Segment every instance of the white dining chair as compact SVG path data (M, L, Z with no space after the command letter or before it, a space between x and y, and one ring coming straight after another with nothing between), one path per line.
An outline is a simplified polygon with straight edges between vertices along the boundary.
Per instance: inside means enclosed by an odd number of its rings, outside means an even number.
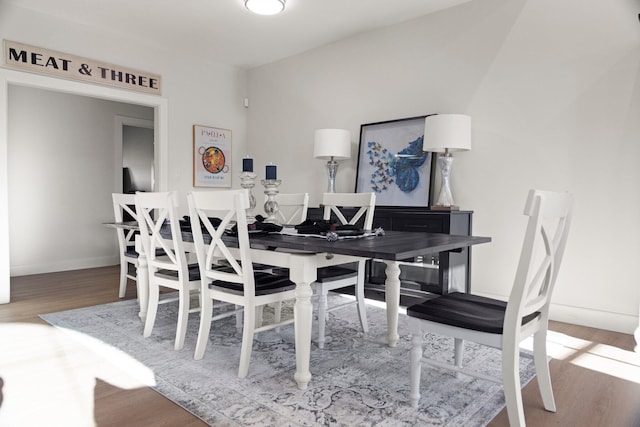
M128 280L131 280L137 283L135 272L138 262L138 254L135 250L135 230L118 227L116 229L119 247L120 259L119 299L125 297ZM134 194L129 194L113 193L112 196L115 222L118 223L122 222L126 219L132 221L137 221L137 216L135 210L135 198Z
M299 224L306 220L308 211L309 195L306 193L280 193L275 196L275 200L278 204L279 208L275 218L283 225L294 225ZM288 275L288 269L280 268L274 270L272 267L254 264L254 269L268 270L276 274L284 275ZM282 303L280 301L272 304L274 311L274 322L280 322L281 318ZM265 202L269 199L265 195Z
M308 193L280 193L275 196L275 200L278 204L279 209L276 215L277 220L282 224L287 225L296 225L306 220L307 216L309 197Z
M329 312L356 303L360 322L363 332L368 333L368 327L364 290L364 281L366 260L357 261L357 269L340 266L332 266L319 269L314 287L318 298L318 337L317 344L322 350L326 341L326 325ZM374 192L370 193L324 193L322 201L324 207L323 219L328 220L335 216L341 225L351 225L362 224L363 230L372 230L376 197ZM355 300L342 303L328 307L328 292L351 285L355 286ZM353 215L345 217L345 208L358 208Z
M428 364L503 384L510 426L525 426L519 371L520 343L533 334L535 368L545 410L556 412L550 376L546 344L550 301L566 245L572 214L573 199L570 194L531 190L528 195L524 211L528 221L520 259L508 302L469 294L457 293L446 294L412 306L407 309L412 331L412 348L410 352L410 399L413 406L417 407L420 397L421 360ZM500 349L502 353L502 378L494 378L486 374L465 369L462 365L463 348L465 340ZM423 339L425 331L454 337L454 365L423 358Z
M148 261L149 293L148 309L145 322L143 336L147 338L151 335L159 305L177 300L179 308L174 349L179 350L183 347L186 334L189 313L199 311L199 307L191 308L191 294L200 292L200 272L197 264L189 265L184 247L179 219L177 212L177 192L164 192L148 193L138 192L135 196L136 209L144 251ZM177 291L177 296L171 295L160 299L160 287L173 289Z
M254 271L249 244L249 236L246 218L246 210L249 205L248 190L221 190L214 192L192 192L188 194L188 201L195 247L202 280L200 325L194 358L198 360L203 358L209 338L212 321L218 317L213 316L213 301L221 301L243 307L244 311L243 335L238 373L238 377L245 378L248 372L254 337L256 333L276 328L293 323L293 319L262 325L256 325L256 313L265 305L295 299L295 284L285 276L280 276L264 271ZM234 221L236 226L238 247L229 247L223 238ZM212 224L210 217L220 218L221 222L217 225ZM200 222L202 227L192 226Z

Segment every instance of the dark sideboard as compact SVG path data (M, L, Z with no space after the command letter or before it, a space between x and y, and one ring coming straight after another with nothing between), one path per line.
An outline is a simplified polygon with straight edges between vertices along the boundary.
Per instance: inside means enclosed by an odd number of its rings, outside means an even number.
M470 277L471 259L471 247L458 251L442 252L406 260L401 263L401 294L405 296L422 298L432 294L440 294L449 290L469 292L471 287ZM472 211L441 211L418 207L376 207L374 218L374 228L381 227L385 230L438 233L442 233L458 235L472 235ZM384 291L385 271L385 264L377 261L370 261L367 265L365 289L375 291ZM321 219L323 214L323 208L308 208L308 219ZM348 217L350 210L345 211ZM449 268L439 269L440 266ZM443 271L449 272L444 275Z

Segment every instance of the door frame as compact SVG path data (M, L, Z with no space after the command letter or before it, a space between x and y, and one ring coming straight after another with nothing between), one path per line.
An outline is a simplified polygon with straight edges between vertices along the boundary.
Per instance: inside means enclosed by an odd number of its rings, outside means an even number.
M162 191L168 188L168 99L161 97L147 94L132 92L120 89L51 77L13 70L0 68L0 237L0 271L0 304L10 303L10 254L9 227L8 184L8 113L9 109L8 100L9 85L25 86L115 101L154 107L154 155L155 185L158 190Z

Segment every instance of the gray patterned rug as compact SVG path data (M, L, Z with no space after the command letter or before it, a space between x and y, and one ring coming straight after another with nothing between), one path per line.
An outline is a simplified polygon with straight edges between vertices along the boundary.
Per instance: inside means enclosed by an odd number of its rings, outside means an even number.
M236 330L234 317L214 322L205 358L197 362L193 359L199 319L197 312L190 315L185 346L181 351L173 351L177 303L161 304L152 337L142 338L142 324L137 315L138 309L136 301L132 300L43 315L44 320L53 325L78 331L118 348L152 369L156 377L156 390L208 423L217 426L336 426L343 425L410 426L484 426L505 406L501 385L461 375L457 378L450 372L423 366L420 404L416 411L408 403L409 381L409 339L406 315L400 315L399 324L400 341L396 349L385 345L386 317L384 309L368 305L369 333L364 335L359 327L354 305L330 313L327 342L323 351L312 343L311 364L312 380L307 390L298 390L293 379L295 364L293 325L260 334L254 344L249 373L246 379L236 378L242 334ZM494 375L501 373L499 351L467 343L464 366ZM453 339L430 335L426 339L425 352L426 356L449 360L453 353ZM521 382L526 385L534 376L533 360L521 357ZM291 315L291 307L286 307L284 315Z

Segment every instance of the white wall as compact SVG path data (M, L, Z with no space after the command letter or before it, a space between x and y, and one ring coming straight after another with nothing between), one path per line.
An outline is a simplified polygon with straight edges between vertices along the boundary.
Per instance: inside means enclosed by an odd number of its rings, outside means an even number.
M640 169L636 166L640 153L639 28L636 1L599 2L536 0L484 0L469 3L413 21L358 36L249 71L250 110L248 124L249 147L257 166L270 161L278 163L283 192L311 190L311 204L317 204L327 184L323 162L312 158L313 133L316 128L332 127L350 129L354 137L353 158L339 166L337 191L354 191L357 146L360 124L437 113L463 113L473 116L473 151L457 154L452 179L453 195L462 208L474 210L474 234L492 236L492 243L474 248L473 289L480 294L507 297L513 279L525 223L521 212L529 188L567 190L576 195L575 219L552 308L553 318L608 329L630 332L637 326L640 285L639 249Z
M234 170L240 170L240 157L251 153L259 173L268 161L278 164L283 191L309 190L316 205L327 185L323 162L312 158L313 130L325 127L349 128L354 135L353 158L341 165L337 183L338 191L354 190L357 140L360 124L439 112L469 113L473 118L473 151L456 155L452 186L461 208L475 210L474 234L491 236L494 242L474 249L473 284L477 293L506 296L512 280L524 225L520 213L529 187L568 190L576 194L576 216L553 306L556 318L608 329L631 331L636 323L640 296L638 255L640 194L637 190L640 168L634 167L640 153L640 101L637 5L635 0L608 2L532 0L484 0L473 2L417 20L359 36L250 71L245 71L211 61L198 52L162 50L150 40L135 40L0 3L0 37L160 74L163 80L163 95L168 101L168 147L166 187L184 193L192 188L191 125L201 124L233 129ZM0 291L4 291L9 266L6 239L0 239ZM7 199L5 152L0 154L0 203ZM0 117L10 109L5 88L0 86ZM0 232L9 233L5 207L0 205ZM250 106L248 119L241 100L250 94ZM0 138L0 152L5 150L4 138Z
M162 97L167 98L169 103L169 166L168 181L171 188L185 193L192 189L192 124L199 124L225 128L233 130L233 166L236 170L241 171L241 158L246 152L246 110L243 106L243 101L246 96L246 71L224 64L217 63L202 52L191 51L188 46L178 51L155 45L153 39L132 39L118 33L110 33L102 29L83 26L79 24L0 3L0 38L7 39L158 74L162 77ZM233 187L239 187L239 179L233 179Z
M114 190L116 166L114 162L114 116L120 115L154 120L152 108L20 86L11 85L9 89L8 163L10 248L11 254L11 276L117 264L119 260L115 233L101 224L113 220L111 194Z
M165 158L160 160L169 169L157 172L163 174L161 189L177 190L183 195L192 189L192 124L200 124L226 128L233 130L233 169L241 171L241 158L246 152L246 112L242 102L246 95L246 71L215 62L200 52L191 52L186 45L183 51L168 50L154 44L153 39L138 40L30 11L0 2L0 39L7 39L158 74L162 77L162 98L167 100L168 112L162 111L166 115L169 145ZM8 248L12 246L4 236L8 231L7 212L12 212L11 207L1 206L0 211L0 230L3 236L0 246L0 301L5 300L9 273ZM7 192L7 165L0 161L0 201L8 200ZM0 114L4 116L13 108L8 102L7 89L3 86L0 90ZM1 137L0 142L0 156L6 160L5 151L13 143ZM103 90L105 99L118 90ZM186 198L182 198L182 211L186 212ZM79 85L65 85L72 92ZM234 178L233 187L239 187L239 180ZM7 132L3 125L0 132ZM61 141L49 141L55 145ZM109 156L110 161L114 157L112 152ZM32 261L19 261L26 264ZM4 117L0 123L5 123Z

